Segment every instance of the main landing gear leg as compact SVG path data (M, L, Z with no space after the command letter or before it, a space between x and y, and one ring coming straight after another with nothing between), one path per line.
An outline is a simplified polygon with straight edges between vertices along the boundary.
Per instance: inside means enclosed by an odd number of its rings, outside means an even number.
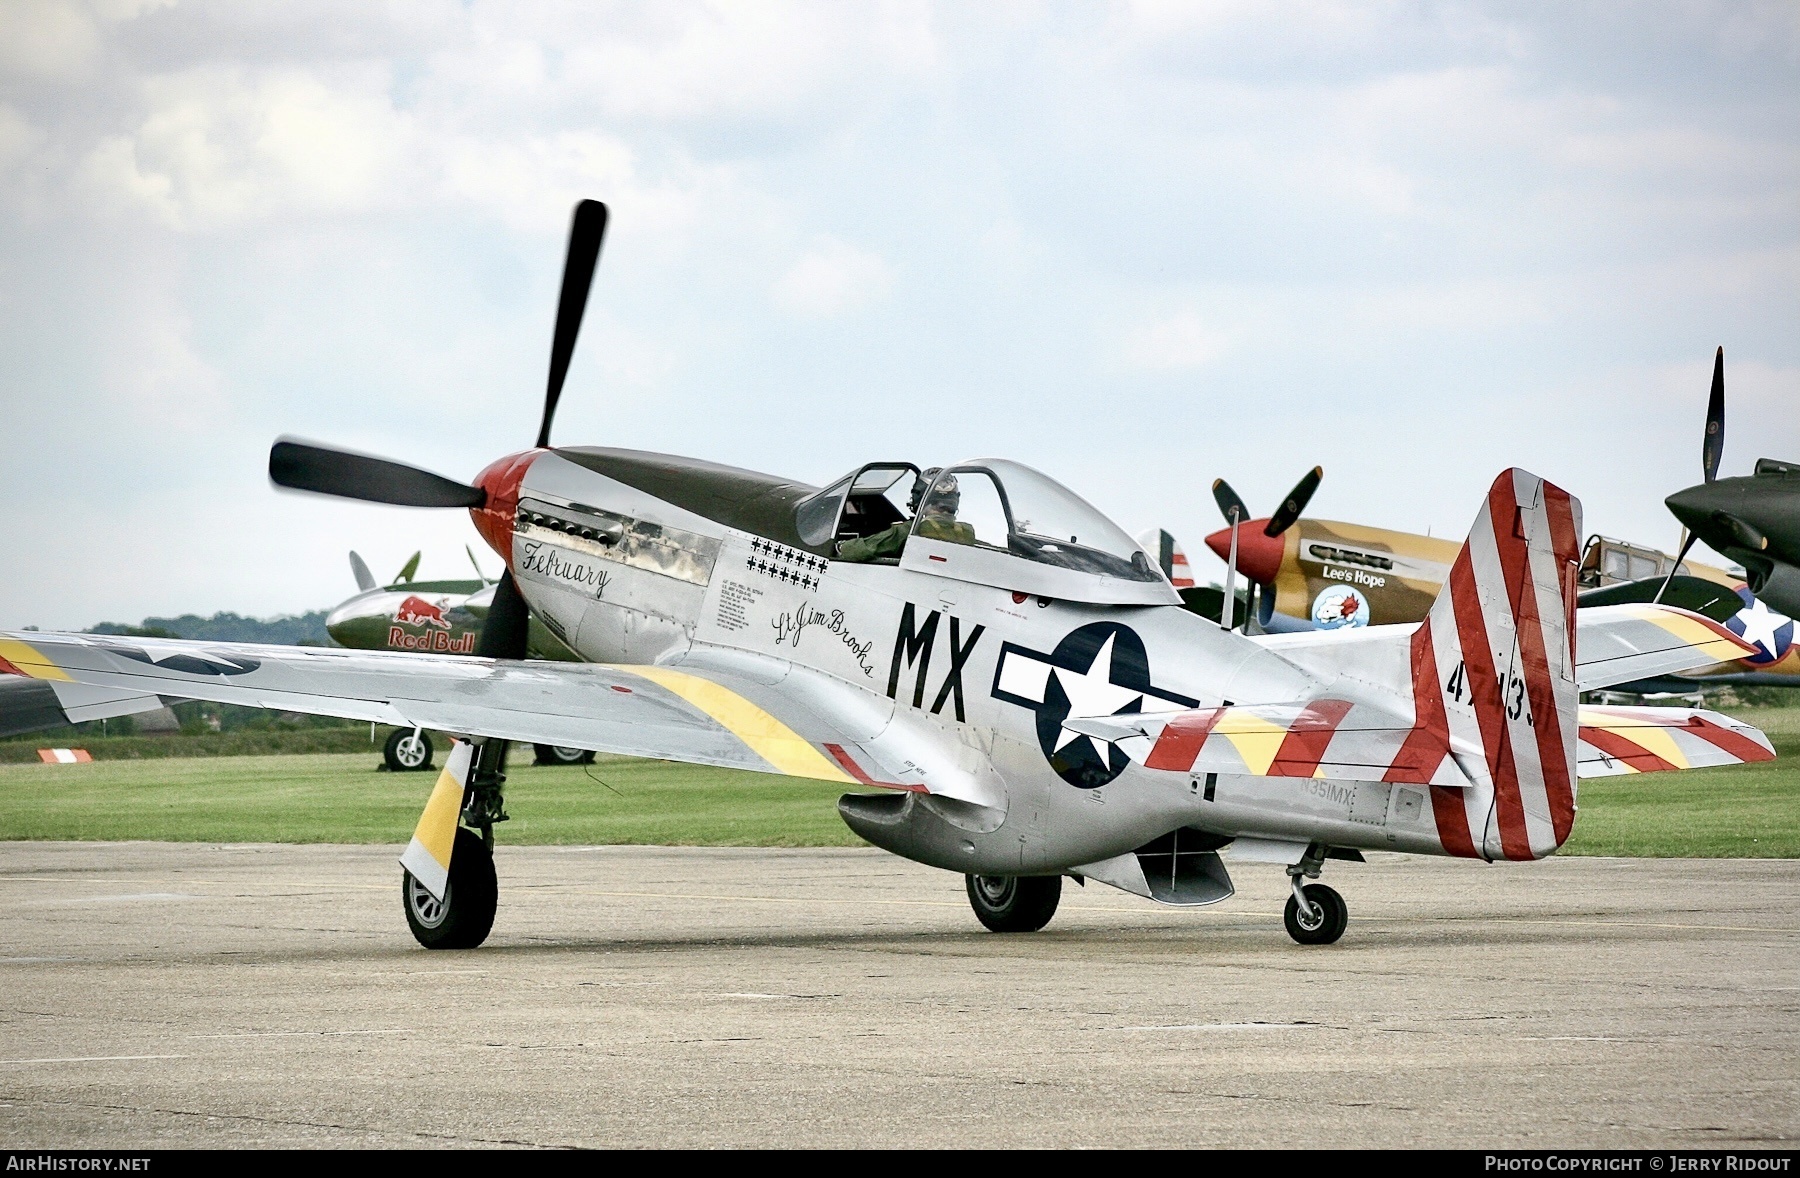
M428 949L471 949L480 945L491 931L497 908L497 880L493 859L493 825L507 819L503 803L504 770L508 742L495 738L475 742L441 899L437 897L409 870L403 871L403 902L409 926L418 942Z
M1347 905L1339 893L1324 884L1304 884L1304 878L1318 879L1327 849L1323 844L1313 843L1300 861L1287 868L1292 890L1284 911L1284 924L1289 934L1296 942L1306 945L1332 944L1341 937L1347 925Z

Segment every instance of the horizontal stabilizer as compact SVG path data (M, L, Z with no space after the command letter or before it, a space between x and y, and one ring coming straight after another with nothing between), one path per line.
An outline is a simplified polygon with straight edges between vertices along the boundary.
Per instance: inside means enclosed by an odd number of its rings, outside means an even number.
M1577 685L1583 691L1699 668L1758 654L1760 649L1749 644L1722 625L1699 614L1668 605L1630 604L1579 609L1577 616Z
M1427 749L1412 720L1370 703L1327 698L1302 703L1221 707L1065 721L1065 728L1112 743L1147 768L1182 773L1404 782L1462 787L1470 783L1441 739Z
M1676 708L1592 706L1579 710L1578 773L1582 778L1711 767L1768 761L1777 756L1767 738L1756 728L1713 711Z

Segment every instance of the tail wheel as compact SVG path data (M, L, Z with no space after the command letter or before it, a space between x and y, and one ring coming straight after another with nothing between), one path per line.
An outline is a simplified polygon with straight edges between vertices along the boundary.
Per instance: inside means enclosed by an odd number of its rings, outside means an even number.
M384 747L384 757L387 767L393 772L423 771L432 768L433 746L428 734L422 730L396 729L389 736Z
M433 896L415 876L403 869L403 902L409 927L418 942L427 949L472 949L480 945L491 931L497 908L497 880L492 855L481 836L466 828L457 829L448 881L442 901Z
M1025 877L966 875L966 888L972 908L983 925L994 932L1033 932L1041 929L1050 921L1058 907L1062 883L1061 876L1033 876Z
M572 747L534 744L535 756L534 763L538 765L572 765L592 763L595 755L593 751Z
M1297 897L1290 895L1284 913L1284 923L1289 934L1296 942L1306 945L1320 945L1334 943L1341 937L1347 927L1347 905L1339 893L1324 884L1308 884L1302 889L1309 905L1303 912Z

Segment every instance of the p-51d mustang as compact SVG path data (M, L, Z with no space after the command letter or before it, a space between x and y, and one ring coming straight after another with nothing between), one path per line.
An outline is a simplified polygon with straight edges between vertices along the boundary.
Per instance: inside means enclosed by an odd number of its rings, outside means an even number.
M589 201L577 206L538 446L493 462L470 486L391 462L283 440L271 452L271 477L285 486L391 503L464 507L506 565L472 658L29 633L0 636L0 668L36 677L71 708L164 693L462 732L402 858L405 913L426 947L475 947L496 914L493 827L502 820L506 742L549 743L842 782L841 817L871 844L963 875L975 914L994 931L1036 931L1053 916L1065 874L1179 906L1219 902L1234 891L1221 854L1284 866L1293 883L1285 925L1302 944L1336 941L1348 917L1342 897L1316 880L1326 859L1360 859L1359 848L1523 861L1551 854L1570 836L1579 777L1763 760L1774 754L1756 729L1698 710L1577 708L1580 690L1734 657L1745 645L1720 625L1677 609L1637 604L1574 613L1579 505L1564 492L1518 469L1497 477L1426 623L1341 633L1244 637L1193 614L1139 544L1061 484L1017 462L983 458L925 476L907 461L865 464L824 489L696 460L626 450L548 446L549 429L599 249L606 210ZM525 661L528 608L588 663ZM839 542L885 534L900 524L898 556L838 560Z

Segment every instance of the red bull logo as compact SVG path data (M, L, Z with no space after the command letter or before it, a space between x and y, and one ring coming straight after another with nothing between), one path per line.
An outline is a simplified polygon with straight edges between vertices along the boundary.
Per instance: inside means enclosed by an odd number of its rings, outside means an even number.
M388 634L388 647L393 650L461 654L473 654L476 635L471 631L457 636L441 631L429 631L417 634L409 633L398 625L391 625Z
M394 616L395 623L402 626L430 625L443 630L450 630L452 626L445 616L442 607L431 603L416 595L410 595L401 602Z

